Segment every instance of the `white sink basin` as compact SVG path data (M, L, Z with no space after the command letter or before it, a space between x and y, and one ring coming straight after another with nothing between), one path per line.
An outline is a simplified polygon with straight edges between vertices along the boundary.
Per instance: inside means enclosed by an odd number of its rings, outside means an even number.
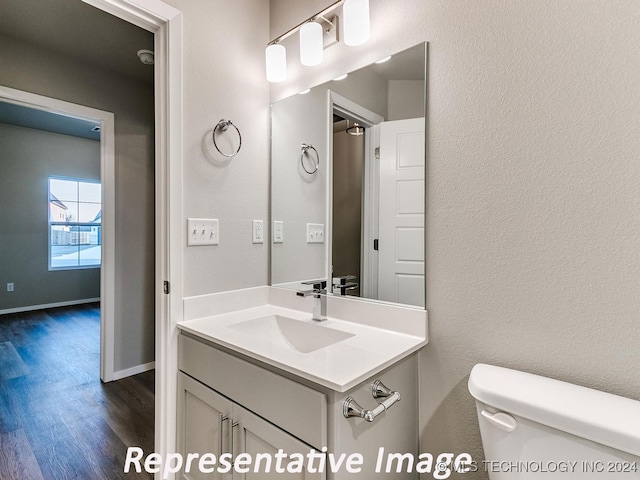
M327 327L320 323L312 321L301 321L278 315L270 315L249 320L230 325L227 327L241 332L264 339L264 341L288 347L302 353L309 353L342 341L354 336L354 334Z

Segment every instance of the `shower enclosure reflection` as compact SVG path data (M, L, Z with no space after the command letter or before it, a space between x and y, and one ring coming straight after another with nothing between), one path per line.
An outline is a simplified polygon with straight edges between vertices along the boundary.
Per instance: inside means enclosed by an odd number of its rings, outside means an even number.
M426 44L421 44L397 54L384 64L375 64L350 73L347 78L313 87L306 95L295 95L272 104L272 209L271 284L285 288L304 289L300 282L326 278L330 293L419 306L425 306L424 271L424 231ZM319 160L316 170L313 162L317 159L303 149L305 145L314 147Z

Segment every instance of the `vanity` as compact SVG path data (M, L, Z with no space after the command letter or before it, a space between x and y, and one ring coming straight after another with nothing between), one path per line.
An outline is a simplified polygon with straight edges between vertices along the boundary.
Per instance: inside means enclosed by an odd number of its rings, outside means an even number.
M418 388L417 353L427 342L426 310L368 303L346 298L326 298L329 317L324 323L311 321L312 298L298 298L288 290L270 286L185 299L186 320L179 323L178 450L182 455L211 453L216 459L213 475L194 470L178 478L275 478L324 479L371 478L377 466L386 472L388 453L418 454L417 401ZM397 473L395 459L390 473L384 473L384 478L413 479L418 475L403 468ZM373 397L374 384L381 396ZM220 458L229 460L227 468Z
M426 44L420 44L379 62L316 86L306 94L285 98L272 105L270 272L271 285L184 299L184 321L179 323L177 446L182 457L207 455L209 471L180 471L178 478L308 479L341 480L357 478L418 479L409 459L418 459L418 351L427 344L427 312L425 308L425 136Z

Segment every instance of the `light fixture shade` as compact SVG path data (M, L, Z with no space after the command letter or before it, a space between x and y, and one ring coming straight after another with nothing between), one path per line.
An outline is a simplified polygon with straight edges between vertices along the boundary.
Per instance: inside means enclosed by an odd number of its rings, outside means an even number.
M277 44L268 45L265 51L266 63L266 74L268 82L277 83L286 80L287 73L286 54L286 50L284 46Z
M307 22L300 29L299 35L300 43L300 60L302 65L309 66L319 65L323 59L323 28L318 22Z
M346 0L343 6L344 38L345 45L354 46L360 45L368 41L370 34L369 0Z

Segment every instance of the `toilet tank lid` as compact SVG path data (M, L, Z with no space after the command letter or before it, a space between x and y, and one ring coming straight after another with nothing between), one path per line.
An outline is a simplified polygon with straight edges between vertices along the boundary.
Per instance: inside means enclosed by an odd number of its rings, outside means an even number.
M472 369L468 383L469 391L474 398L489 406L574 435L635 455L640 457L640 401L635 400L572 384L524 372L483 364L476 364Z

